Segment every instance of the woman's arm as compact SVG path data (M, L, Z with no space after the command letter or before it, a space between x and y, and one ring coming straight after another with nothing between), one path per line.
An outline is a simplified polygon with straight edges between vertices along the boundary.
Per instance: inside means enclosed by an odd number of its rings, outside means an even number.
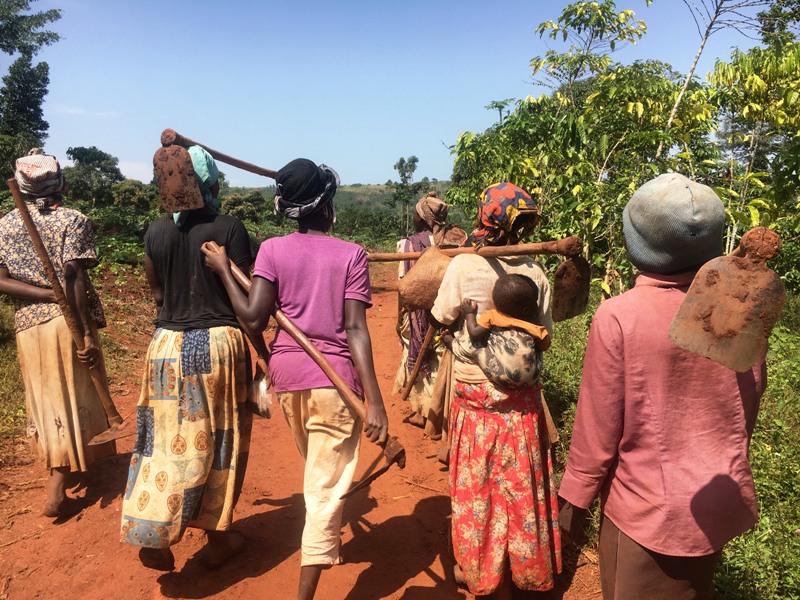
M0 267L0 293L5 294L19 300L25 300L41 302L56 302L55 295L51 288L44 288L32 285L12 278L6 267Z
M351 299L345 299L345 327L349 347L355 367L364 388L367 411L367 416L364 431L370 441L381 444L386 442L388 435L388 419L374 368L371 340L366 321L366 304L362 301Z
M163 304L164 297L163 284L157 272L154 264L149 256L145 254L144 264L145 274L155 302L159 309Z
M227 255L224 247L220 247L219 253L206 253L206 265L219 276L228 294L237 317L255 334L260 334L266 327L270 317L274 311L277 299L277 290L273 282L258 276L253 278L249 294L245 294L233 276Z
M80 260L71 260L64 263L64 292L78 324L82 329L81 333L84 341L83 348L77 351L79 360L93 366L100 358L100 350L92 332L90 307L88 296L88 276L83 264Z

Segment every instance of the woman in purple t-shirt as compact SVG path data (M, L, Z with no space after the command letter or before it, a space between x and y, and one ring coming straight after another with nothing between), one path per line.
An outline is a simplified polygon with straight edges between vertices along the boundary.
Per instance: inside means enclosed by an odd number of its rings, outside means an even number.
M333 200L339 177L331 168L298 158L279 170L277 177L276 211L298 221L298 232L262 242L255 264L254 279L248 298L233 279L225 252L207 257L207 263L222 279L238 317L256 333L263 332L274 309L278 306L328 359L340 376L366 400L367 420L363 429L371 442L386 442L388 421L373 365L371 342L366 322L366 308L372 305L366 254L360 246L327 235L335 219ZM362 423L350 411L324 372L285 331L279 329L272 344L269 369L274 389L298 447L306 460L304 483L306 518L302 542L301 567L298 600L313 599L322 569L339 563L340 529L344 502L338 498L350 488L356 467Z

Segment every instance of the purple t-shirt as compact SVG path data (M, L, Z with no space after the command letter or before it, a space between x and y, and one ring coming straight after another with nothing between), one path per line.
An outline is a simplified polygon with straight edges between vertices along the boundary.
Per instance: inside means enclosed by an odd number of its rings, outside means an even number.
M265 240L261 245L255 262L254 275L264 278L274 283L277 289L277 302L279 307L328 359L336 371L358 394L362 394L362 387L350 354L345 327L345 299L355 299L371 306L371 292L365 251L358 245L325 235L294 233L286 236ZM270 374L275 392L293 391L333 386L331 381L320 368L286 332L279 328L271 347Z

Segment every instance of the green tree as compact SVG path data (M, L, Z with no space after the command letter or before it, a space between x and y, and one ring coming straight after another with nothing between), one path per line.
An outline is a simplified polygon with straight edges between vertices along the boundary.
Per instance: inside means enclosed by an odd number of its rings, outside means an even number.
M563 88L566 95L571 97L573 84L586 77L603 72L611 63L610 53L627 44L635 44L646 32L646 25L643 21L634 19L634 12L628 9L617 13L614 0L574 2L565 7L557 21L545 21L537 26L536 33L541 37L546 35L552 39L571 43L566 53L550 50L542 57L534 57L530 63L534 77L541 72L554 88Z
M10 55L21 54L12 64L8 73L3 79L3 86L0 91L0 188L5 189L7 179L13 174L15 159L24 154L32 147L41 146L49 126L43 118L42 105L49 81L49 66L43 62L32 66L32 58L42 47L56 42L60 37L57 33L44 29L48 24L60 19L61 10L53 9L41 12L29 13L31 2L27 0L0 0L0 52Z
M585 243L587 257L602 276L601 283L606 295L624 289L630 268L624 256L620 222L622 207L637 186L660 171L652 159L662 138L670 109L679 89L679 76L666 64L656 61L639 61L627 66L614 63L607 53L617 48L620 41L634 42L645 29L644 23L633 21L631 11L617 12L612 2L571 4L556 25L549 21L539 26L539 31L558 31L562 39L574 41L562 54L553 49L534 65L561 84L552 94L523 100L505 120L481 134L463 133L454 146L453 186L448 192L448 199L475 215L475 203L483 187L495 181L508 180L531 192L542 209L539 239L554 239L568 235L580 235ZM673 129L667 134L670 144L682 150L668 159L666 167L703 176L703 160L716 156L709 135L716 111L705 87L694 82L688 89L686 102L679 108Z
M729 151L721 166L723 185L717 188L725 201L730 215L726 249L729 253L738 242L739 232L760 225L773 227L780 226L781 216L792 214L791 222L795 222L796 207L792 203L797 201L798 187L789 185L785 178L786 173L771 173L772 163L777 169L796 160L797 137L800 130L800 44L787 42L779 47L753 48L746 52L734 51L729 62L718 61L709 79L715 89L715 99L731 124L727 129L728 135L723 146ZM776 178L781 182L777 187L773 183Z
M762 40L766 45L778 46L795 41L800 21L800 0L774 0L767 9L758 13L757 17L760 24L760 32Z
M2 78L3 86L0 90L0 181L0 189L5 189L7 179L13 176L16 158L25 154L33 147L42 146L47 136L48 125L43 116L42 106L49 82L49 69L47 63L42 62L32 67L30 55L23 55L14 61L7 75Z
M64 168L64 176L68 183L67 196L72 200L81 200L88 201L92 207L113 205L114 201L113 185L122 181L124 177L118 166L118 159L109 154L91 145L91 147L69 147L66 154L74 162L73 166Z
M52 44L61 39L58 33L42 29L61 18L61 11L57 9L52 9L40 12L29 13L31 4L30 0L0 0L0 52L11 55L18 52L31 56L36 53L44 46Z
M267 202L263 195L257 190L252 190L247 193L242 194L238 193L229 194L221 198L221 211L243 221L259 222L263 217L267 209Z
M664 129L665 136L669 131L677 115L678 109L693 78L695 70L709 37L721 29L734 29L743 33L758 31L759 26L758 15L748 16L747 11L768 5L774 0L682 0L690 12L700 38L700 43L683 84L675 99ZM659 144L655 158L660 158L664 150L670 150L663 142Z
M46 139L49 126L44 119L42 106L49 82L49 68L47 63L41 62L33 67L30 55L21 55L11 66L7 75L2 78L3 86L0 90L0 135L15 136L21 133L28 133L38 140L40 144Z
M412 155L407 158L402 157L395 163L394 168L398 173L399 178L399 182L388 181L387 184L393 191L392 197L388 204L394 207L400 207L404 216L406 236L411 232L410 205L421 193L429 188L431 184L429 179L425 176L420 182L414 182L413 179L418 163L418 158Z
M112 184L111 189L114 206L121 207L127 207L140 212L144 212L158 209L160 205L160 199L156 185L152 183L146 184L134 179L126 179Z

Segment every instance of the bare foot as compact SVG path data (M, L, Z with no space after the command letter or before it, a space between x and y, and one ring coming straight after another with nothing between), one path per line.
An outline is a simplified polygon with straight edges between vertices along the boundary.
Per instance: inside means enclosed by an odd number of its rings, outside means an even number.
M43 513L47 518L63 519L74 515L80 512L84 507L84 503L80 500L68 497L65 497L58 502L49 501L45 506Z
M143 566L153 569L163 571L172 571L175 567L175 563L174 556L170 548L140 548L139 553L139 558Z
M466 588L466 580L462 570L458 564L455 564L453 568L453 574L456 585L460 587Z
M208 539L208 544L204 547L200 558L204 566L208 569L218 569L223 565L231 558L242 552L245 540L244 535L240 532L233 530L227 532L213 531L207 531Z
M426 420L423 416L418 413L412 413L404 419L404 422L408 423L417 427L424 428Z

